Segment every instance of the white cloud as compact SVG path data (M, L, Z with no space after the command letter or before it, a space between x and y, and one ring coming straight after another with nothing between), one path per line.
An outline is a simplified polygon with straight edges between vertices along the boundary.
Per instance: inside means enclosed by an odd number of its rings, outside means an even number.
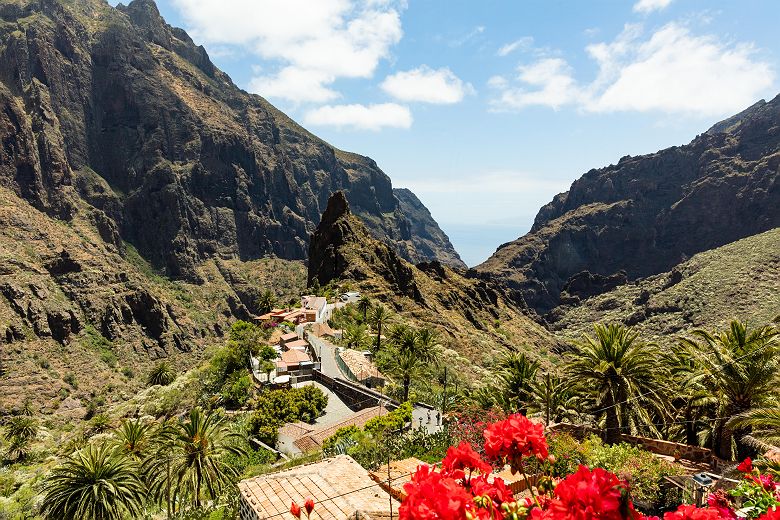
M659 29L647 39L643 39L641 25L627 25L615 40L586 46L587 54L596 62L598 70L596 78L587 84L576 81L572 69L564 59L546 58L520 67L512 83L506 78L490 81L499 94L491 103L494 110L517 110L532 105L548 106L557 109L565 105L572 105L587 111L598 112L627 111L681 113L703 116L719 116L735 112L753 103L775 85L775 73L771 65L757 57L757 50L750 44L723 41L714 35L694 36L687 27L671 22Z
M264 59L278 63L276 73L255 77L249 86L258 94L290 100L295 102L328 100L338 96L329 86L338 78L370 78L381 60L389 56L390 50L402 37L400 11L406 6L401 2L388 1L328 0L229 0L172 0L195 38L210 44L238 46Z
M507 55L517 50L527 50L532 48L534 41L533 37L527 36L504 45L497 50L497 55L502 57Z
M367 105L357 104L327 105L308 111L304 118L305 123L314 126L333 126L337 127L376 131L386 127L409 128L413 120L411 112L407 107L393 103Z
M408 71L399 72L389 76L382 82L381 87L386 93L399 100L410 102L423 102L437 104L451 104L461 102L466 94L473 92L473 87L459 78L448 68L433 69L425 65Z
M642 13L646 14L657 10L661 10L667 7L673 0L639 0L634 4L633 9L636 12Z

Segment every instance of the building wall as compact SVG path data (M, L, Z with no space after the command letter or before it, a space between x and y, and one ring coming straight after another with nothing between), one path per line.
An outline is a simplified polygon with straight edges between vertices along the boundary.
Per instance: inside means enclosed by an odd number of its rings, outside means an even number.
M240 520L259 520L257 513L252 509L244 495L240 493L240 516Z

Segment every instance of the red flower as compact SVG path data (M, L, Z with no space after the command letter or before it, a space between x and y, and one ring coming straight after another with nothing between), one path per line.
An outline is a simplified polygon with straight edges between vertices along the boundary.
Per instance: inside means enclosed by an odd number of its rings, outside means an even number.
M510 415L506 420L489 425L484 432L485 444L485 452L488 457L508 461L514 471L522 466L522 457L528 457L534 455L541 460L548 458L548 448L544 433L544 425L534 423L521 414Z
M765 513L763 515L759 516L757 520L780 520L780 507L777 507L770 509Z
M488 475L481 475L478 477L472 478L470 482L471 491L474 497L487 497L491 499L496 507L505 502L514 502L514 496L512 492L501 478L497 477L493 478L492 482L488 482Z
M748 457L737 466L737 470L744 473L750 473L754 470L753 469L752 461L750 457Z
M555 498L549 501L546 511L534 514L533 517L548 520L587 520L596 519L613 520L636 519L640 518L630 501L624 484L615 475L600 468L596 468L592 471L584 466L580 466L577 472L569 476L558 484L555 490Z
M684 504L679 506L677 510L673 512L668 512L664 514L664 520L722 520L721 514L717 509L699 508L693 505L688 505Z
M399 509L399 520L463 520L466 516L466 512L475 509L472 495L452 478L444 477L441 473L435 472L427 465L421 465L417 470L410 481L403 486L407 495Z
M291 514L296 517L300 519L301 511L300 507L293 501L291 504L290 509Z
M468 442L462 441L458 447L449 447L446 455L442 462L442 473L453 478L464 478L464 473L462 470L479 471L481 473L486 474L491 472L491 466L483 461L477 452L476 453Z
M315 504L313 499L311 498L310 498L305 501L304 506L305 509L307 513L307 516L310 516Z
M709 495L707 500L709 508L717 510L721 518L731 520L736 520L737 516L733 510L728 496L724 490L720 489Z

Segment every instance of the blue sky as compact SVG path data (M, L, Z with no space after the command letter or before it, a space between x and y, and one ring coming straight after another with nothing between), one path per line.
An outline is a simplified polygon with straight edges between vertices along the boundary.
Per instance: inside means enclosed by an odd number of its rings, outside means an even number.
M775 0L716 1L680 0L584 1L328 0L158 0L159 8L170 24L185 28L240 87L263 96L334 146L373 157L398 187L410 187L429 208L469 266L483 261L501 244L527 232L538 209L587 170L615 163L624 155L636 155L687 142L713 124L762 98L770 99L778 93L780 3Z

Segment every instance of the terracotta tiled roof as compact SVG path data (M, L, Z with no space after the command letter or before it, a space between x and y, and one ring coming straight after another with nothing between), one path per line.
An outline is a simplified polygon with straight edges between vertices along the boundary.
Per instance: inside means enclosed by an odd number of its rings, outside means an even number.
M299 350L289 350L281 353L282 362L288 365L292 365L297 364L301 362L310 361L310 358L307 353Z
M372 418L387 414L388 410L381 406L369 408L357 412L350 417L340 422L319 428L304 436L294 441L294 445L303 452L307 452L316 450L322 447L323 442L329 437L335 434L338 429L349 426L362 427Z
M278 433L279 436L284 436L292 438L299 438L309 434L315 429L315 426L306 423L300 422L294 423L289 423L279 428Z
M339 352L339 355L355 377L362 380L368 379L370 377L385 379L384 375L380 372L372 362L361 352L351 349L344 349Z
M388 478L388 466L383 466L375 471L369 472L372 479L380 484L383 488L397 499L402 500L407 496L403 489L403 485L411 480L411 476L417 469L421 465L426 463L414 457L405 459L391 462L389 465L389 481Z
M296 333L286 333L288 334L284 334L280 337L282 342L294 341L299 339L298 334Z
M287 349L292 349L306 347L309 345L307 341L302 339L297 339L299 340L290 341L285 343L285 347L289 348Z
M315 508L311 516L312 520L344 520L355 515L356 511L368 511L371 518L387 518L373 515L389 514L390 504L388 495L369 477L368 472L347 455L341 455L315 464L310 464L277 473L246 480L239 482L238 487L242 498L249 507L256 512L259 519L277 518L281 520L294 520L289 510L292 500L301 505L309 497L315 501ZM396 511L399 504L395 503L392 508Z

